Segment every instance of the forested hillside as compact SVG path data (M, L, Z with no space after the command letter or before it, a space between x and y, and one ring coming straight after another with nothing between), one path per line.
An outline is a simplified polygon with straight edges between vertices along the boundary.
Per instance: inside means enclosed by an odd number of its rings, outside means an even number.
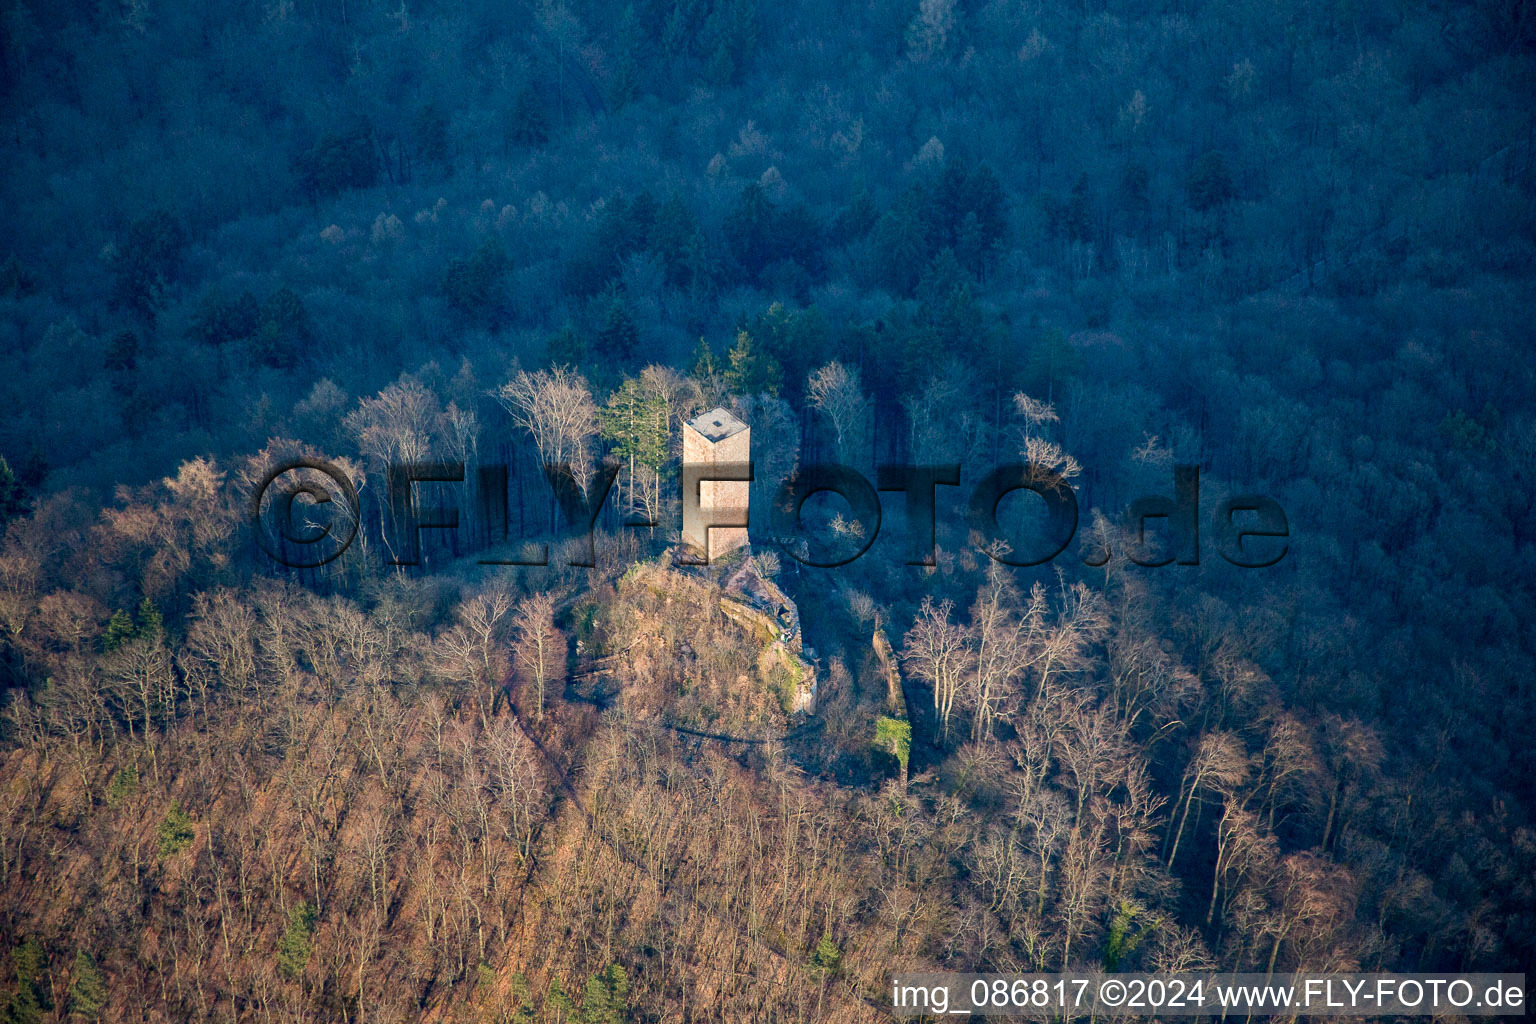
M1536 632L1536 356L1531 325L1536 261L1536 10L1518 0L1078 3L988 0L517 2L478 0L5 0L0 18L0 624L0 997L6 1021L883 1021L892 970L1521 970L1536 963ZM764 517L780 479L813 464L961 463L964 486L939 488L935 565L911 566L901 495L884 493L884 523L865 556L833 570L801 565ZM707 569L677 567L682 422L719 405L752 426L753 553ZM359 492L357 541L324 567L287 569L255 544L247 504L270 466L300 454L337 465ZM1082 515L1076 541L1049 565L1010 569L964 516L971 487L994 466L1027 459L1068 481ZM794 709L795 669L721 604L742 579L774 580L796 603L817 686L814 712ZM1134 500L1174 492L1174 465L1200 467L1200 564L1138 565ZM1221 559L1211 513L1241 492L1272 496L1289 521L1284 559L1254 570ZM424 530L413 566L388 499L391 465L463 461L464 484L418 484L424 510L457 504L458 530ZM587 559L539 463L568 462L579 481L610 456L620 470ZM806 509L819 533L856 551L875 528L824 497ZM1038 523L1011 497L1002 516L1017 547ZM507 488L506 537L488 492Z

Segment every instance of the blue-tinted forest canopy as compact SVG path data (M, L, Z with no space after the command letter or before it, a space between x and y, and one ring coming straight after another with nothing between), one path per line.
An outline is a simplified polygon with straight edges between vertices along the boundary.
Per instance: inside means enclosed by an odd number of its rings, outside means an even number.
M984 0L523 2L6 0L0 18L0 558L0 918L7 1020L876 1020L891 969L1513 970L1536 961L1536 836L1532 721L1535 557L1536 12L1518 0L1250 3ZM936 566L908 566L899 493L869 555L836 571L801 568L754 522L753 557L695 574L666 571L677 536L681 423L719 405L752 426L754 516L798 465L960 462L966 486L939 488ZM303 453L342 465L360 492L360 541L322 570L283 570L251 544L244 505L272 461ZM960 506L987 469L1026 458L1067 477L1083 514L1077 541L1050 567L1007 570L977 549ZM1201 467L1201 565L1138 566L1124 510L1143 494L1172 494L1176 463ZM458 502L460 530L423 532L421 565L396 568L388 466L446 459L467 464L463 485L421 484L423 505ZM1241 571L1216 556L1211 510L1242 492L1271 495L1286 510L1290 551L1271 569ZM587 473L609 455L620 465L589 568L573 567L541 458ZM806 661L719 603L746 578L797 601ZM481 566L483 547L518 554L522 540L550 545L549 568ZM834 499L806 507L825 535L863 542ZM489 487L505 488L509 540L501 541ZM795 707L814 665L816 710Z

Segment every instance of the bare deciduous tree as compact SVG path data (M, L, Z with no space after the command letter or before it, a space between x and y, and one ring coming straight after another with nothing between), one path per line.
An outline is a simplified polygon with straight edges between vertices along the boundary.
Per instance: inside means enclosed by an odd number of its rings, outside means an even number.
M972 738L978 741L992 737L994 720L1000 716L1000 705L1019 696L1018 684L1028 660L1024 640L1025 629L1019 614L1019 595L1000 564L994 562L989 566L987 582L979 589L971 613L970 641L973 649L970 702L974 710Z
M239 699L244 699L248 690L258 685L257 617L254 611L231 590L194 595L192 619L177 658L189 683L195 688L206 713L210 692L216 684L225 687Z
M1374 730L1354 719L1329 716L1325 721L1323 736L1323 751L1328 773L1331 777L1326 817L1319 846L1326 851L1347 826L1360 792L1380 767L1384 754L1381 743Z
M441 413L437 396L417 380L405 378L383 389L374 399L360 399L358 407L345 418L345 428L355 439L361 452L379 467L424 461L430 457L439 433Z
M527 431L533 439L541 461L547 465L567 464L577 481L585 483L592 465L591 441L597 430L597 411L586 380L571 368L558 366L550 370L522 371L491 393L509 413L516 424Z
M1266 974L1273 974L1283 944L1289 941L1294 952L1293 970L1348 970L1351 964L1319 962L1328 951L1337 930L1348 923L1354 900L1348 872L1312 853L1300 852L1284 857L1273 876L1271 891L1274 913L1269 922L1271 945L1266 967Z
M1263 828L1257 816L1243 807L1246 802L1236 791L1223 792L1223 813L1216 826L1216 856L1213 868L1212 886L1205 921L1208 927L1215 921L1218 898L1224 884L1231 888L1253 869L1265 874L1264 868L1273 862L1276 852L1276 841Z
M438 667L444 676L468 688L483 725L487 723L496 703L493 695L505 672L505 657L500 643L504 620L511 607L511 600L505 593L497 592L473 597L461 603L456 610L457 623L439 635L434 650Z
M942 733L947 739L950 719L957 695L969 669L970 653L965 628L951 621L953 603L947 599L935 605L931 597L925 597L914 624L905 635L902 658L911 665L916 676L929 682L934 687L934 706L939 717Z
M136 721L157 775L159 766L153 727L155 723L170 718L175 712L176 682L171 655L161 635L132 638L108 657L106 665L109 678L123 717L132 732Z
M563 677L567 652L565 637L555 625L553 619L553 602L549 594L533 594L520 603L513 617L514 649L517 667L534 691L535 719L543 719L547 687L551 680Z
M1170 846L1166 859L1168 870L1172 870L1192 807L1206 788L1216 787L1228 792L1246 780L1249 768L1249 759L1240 741L1229 733L1213 732L1203 736L1185 770L1174 812L1178 817L1177 826L1169 836Z
M861 462L871 401L863 392L859 371L834 361L809 374L806 394L811 404L825 415L832 426L837 453L843 461L851 463Z
M1313 744L1310 730L1293 714L1281 712L1270 725L1263 748L1258 757L1256 788L1260 796L1259 811L1269 829L1274 830L1277 811L1288 803L1302 802L1317 792L1321 782L1323 767Z

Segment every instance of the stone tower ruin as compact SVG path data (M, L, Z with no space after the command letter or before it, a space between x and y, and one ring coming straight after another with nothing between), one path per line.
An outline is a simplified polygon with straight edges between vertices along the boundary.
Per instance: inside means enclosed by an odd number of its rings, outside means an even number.
M714 514L727 513L726 518L745 523L749 502L749 483L745 481L701 481L697 513L685 506L682 534L684 542L696 548L712 561L748 544L748 531L743 527L717 527L706 532L705 526ZM685 481L690 467L710 468L722 465L749 463L751 458L750 427L723 408L718 407L689 420L683 427L683 464Z

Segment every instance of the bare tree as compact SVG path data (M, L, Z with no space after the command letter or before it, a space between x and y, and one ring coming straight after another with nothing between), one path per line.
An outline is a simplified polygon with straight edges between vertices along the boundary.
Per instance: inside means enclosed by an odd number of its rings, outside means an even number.
M26 551L13 541L0 556L0 627L12 648L20 649L22 636L37 608L37 599L41 573L41 559L34 553Z
M1299 801L1317 793L1320 786L1324 769L1312 741L1311 730L1292 714L1282 711L1270 725L1263 748L1258 757L1256 790L1260 797L1259 812L1264 819L1266 827L1273 830L1278 809L1290 802Z
M1062 852L1063 841L1071 829L1071 810L1060 793L1052 789L1046 789L1027 807L1023 809L1022 820L1029 833L1028 843L1034 859L1036 897L1034 914L1037 919L1043 916L1051 881L1051 868Z
M441 422L449 451L459 461L472 462L478 453L479 433L479 425L478 418L473 408L461 409L456 402L451 401L443 412Z
M107 610L97 599L73 590L51 592L38 601L29 632L38 646L45 650L80 653L99 632L101 624L107 617Z
M598 413L585 378L571 368L558 366L550 370L522 371L490 393L506 410L517 425L527 431L533 440L541 463L550 472L555 467L566 466L578 486L585 487L594 465L592 443L598 428ZM557 504L552 492L549 497L550 530L555 529Z
M1104 809L1106 820L1114 838L1115 877L1111 879L1111 890L1116 893L1128 887L1133 871L1144 862L1143 854L1153 846L1155 839L1154 829L1158 821L1158 813L1167 801L1164 797L1156 793L1145 763L1140 756L1131 756L1117 771L1119 798L1108 803Z
M205 715L208 709L210 692L216 683L224 686L241 701L249 689L256 685L258 666L256 641L257 615L234 591L221 590L213 593L195 595L192 618L178 656L178 663L201 699Z
M1000 564L992 561L989 566L987 582L980 587L972 609L969 636L973 650L970 701L974 710L972 738L979 741L992 736L994 720L1000 716L1000 705L1018 694L1017 684L1027 663L1024 626L1019 614L1019 594Z
M1025 421L1025 431L1027 435L1045 424L1059 422L1060 418L1052 403L1036 399L1023 392L1017 392L1013 399L1016 411Z
M1256 867L1259 874L1268 874L1262 869L1273 862L1277 848L1274 838L1264 830L1257 816L1243 807L1246 802L1235 790L1223 793L1223 813L1216 827L1216 856L1213 868L1213 878L1206 918L1208 928L1215 921L1218 898L1224 882L1230 887Z
M1338 931L1348 924L1354 904L1354 896L1347 871L1312 853L1302 852L1285 857L1272 877L1271 898L1276 911L1269 922L1271 945L1265 974L1273 974L1283 944L1290 941L1295 954L1294 971L1309 969L1308 959L1314 959L1330 945ZM1342 970L1349 966L1327 965L1315 969Z
M834 361L810 373L807 384L807 396L810 403L827 417L833 428L836 447L839 457L846 462L860 461L866 434L871 400L863 393L861 378L858 369L849 369L839 362Z
M1102 601L1081 583L1063 587L1060 606L1052 618L1048 613L1049 605L1043 585L1035 583L1021 621L1021 633L1026 666L1037 675L1036 696L1043 694L1052 685L1055 674L1079 671L1088 666L1090 646L1101 634L1106 622Z
M161 635L134 637L108 656L107 671L124 718L132 734L136 721L158 779L159 763L154 735L154 724L172 718L175 708L176 682L171 655Z
M1170 923L1155 930L1152 940L1152 948L1147 958L1147 969L1159 972L1174 973L1212 969L1216 964L1196 930L1181 928L1175 924Z
M429 458L439 434L441 414L438 399L426 386L411 378L404 378L382 390L374 399L360 399L358 407L344 419L345 428L355 439L361 452L379 467L423 461Z
M487 723L496 703L493 694L505 672L504 658L500 641L504 620L511 607L511 599L504 593L496 593L473 597L461 603L456 610L457 623L439 635L434 650L439 670L447 677L469 689L483 725Z
M970 652L965 628L950 621L953 605L948 599L935 604L930 596L925 598L913 625L905 635L902 658L913 666L913 673L934 687L934 703L944 737L948 736L949 724L956 697L969 667Z
M1094 920L1100 916L1107 898L1109 874L1104 853L1105 834L1102 822L1090 816L1090 820L1070 828L1060 861L1058 912L1064 932L1062 968L1067 970L1072 947Z
M1074 824L1081 824L1087 803L1096 793L1117 783L1121 767L1129 758L1123 723L1107 709L1098 704L1086 702L1071 708L1056 736L1055 749L1058 761L1071 778L1075 795Z
M232 498L233 489L225 487L225 475L210 459L196 458L180 464L177 474L136 490L118 489L125 504L120 508L102 510L102 537L125 547L137 561L145 596L156 597L188 584L206 583L227 573L229 561L227 554L228 541L236 530L239 516Z
M530 741L514 719L503 715L494 721L486 735L486 747L489 755L491 785L498 797L508 805L510 813L509 826L520 859L525 861L532 853L533 839L545 799L546 783Z
M516 663L520 672L533 688L535 700L535 717L542 720L546 701L546 690L550 681L563 676L567 651L565 638L553 622L553 599L547 594L539 593L523 599L512 619Z
M901 404L907 414L909 451L914 462L922 463L964 461L976 454L983 441L991 432L982 430L983 419L967 403L969 373L960 363L950 359L927 376L920 392L902 397Z
M340 537L352 535L354 540L346 556L329 564L323 571L327 573L340 573L367 561L371 531L361 528L362 509L351 505L339 492L340 483L325 472L306 467L296 467L282 475L283 487L270 489L263 501L262 517L275 516L277 508L272 500L276 495L293 487L314 488L312 493L329 495L333 499L325 503L323 513L333 535ZM236 492L247 496L256 493L257 485L271 469L281 462L288 463L295 458L322 459L332 464L358 492L360 500L369 481L363 461L324 454L319 450L289 439L274 438L259 452L239 464L233 472ZM302 506L296 504L286 511L297 518ZM296 521L292 526L295 536L303 529ZM273 522L273 526L288 530L290 524ZM313 504L305 503L305 511L314 509ZM383 457L375 453L372 458Z
M640 386L645 393L659 399L665 406L669 417L668 430L680 449L681 437L678 429L682 423L694 415L704 407L704 399L696 381L681 374L671 367L653 363L642 370L639 377Z
M109 713L98 667L92 659L71 654L55 667L51 686L40 695L50 724L69 738L71 758L81 779L82 793L90 793L92 773L104 756L108 739L116 732Z
M1029 470L1031 482L1039 484L1052 484L1068 486L1067 481L1080 474L1081 468L1076 459L1065 451L1061 445L1046 436L1043 428L1048 424L1059 423L1060 418L1053 404L1035 399L1021 392L1014 396L1015 409L1024 420L1019 450Z
M1330 842L1337 843L1339 834L1347 828L1354 807L1369 780L1379 770L1384 754L1381 743L1374 730L1351 718L1343 718L1330 715L1325 722L1323 734L1323 751L1328 774L1331 778L1326 817L1319 846L1326 851Z
M1110 688L1108 697L1131 730L1146 724L1151 730L1153 742L1169 733L1180 721L1180 709L1198 695L1199 682L1185 666L1168 652L1149 622L1145 603L1137 601L1122 604L1104 638Z
M996 912L1016 913L1027 885L1030 868L1028 861L1029 851L1023 847L1018 831L991 829L968 850L968 862L973 875L990 899L989 909Z
M597 411L586 380L571 368L559 366L530 373L523 370L491 393L509 413L516 424L530 433L543 464L567 464L578 482L586 482L592 464L591 441L597 430Z
M1229 792L1246 779L1249 768L1249 759L1240 741L1229 733L1213 732L1203 736L1185 769L1178 798L1174 807L1174 813L1179 816L1176 828L1170 835L1171 846L1166 858L1167 870L1172 871L1184 830L1192 807L1205 789L1214 786Z

